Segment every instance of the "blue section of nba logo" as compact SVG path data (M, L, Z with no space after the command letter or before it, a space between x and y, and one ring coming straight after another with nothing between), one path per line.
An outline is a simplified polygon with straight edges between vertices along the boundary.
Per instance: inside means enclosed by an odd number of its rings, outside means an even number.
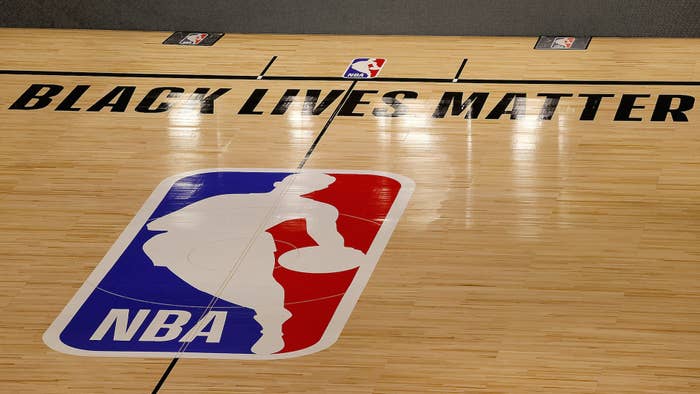
M355 58L350 64L343 75L344 78L357 79L370 79L376 77L381 70L386 60L382 58Z
M275 182L281 181L291 173L285 172L210 172L184 177L173 184L149 218L124 250L115 263L77 311L60 335L60 339L64 344L77 349L97 351L160 352L177 352L182 350L186 342L186 352L227 353L250 354L253 346L261 336L261 325L252 318L256 315L254 310L216 298L211 294L197 289L165 267L155 265L144 251L144 244L162 232L148 230L148 223L204 199L225 194L267 193L274 189ZM214 325L222 330L217 335L199 335L188 341L183 341L183 335L192 331L206 334L214 331ZM204 327L195 327L205 314L215 312ZM157 318L163 318L162 322L149 332Z
M354 65L361 62L365 62L369 61L369 58L358 58L353 60L351 64L348 67L343 76L345 78L369 78L370 76L368 72L364 72L360 70L353 68L353 64Z

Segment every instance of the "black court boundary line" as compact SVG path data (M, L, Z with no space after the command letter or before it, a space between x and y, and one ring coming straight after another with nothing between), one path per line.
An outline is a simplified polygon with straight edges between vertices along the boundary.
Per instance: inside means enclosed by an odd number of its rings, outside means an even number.
M464 58L453 79L439 78L409 78L381 77L369 79L350 79L342 77L292 76L266 76L264 75L278 57L274 55L258 76L242 75L192 74L134 73L98 72L22 70L0 70L0 75L66 76L71 77L87 76L92 77L139 78L166 79L255 80L288 81L352 81L350 86L300 162L297 169L302 169L321 140L358 82L406 82L429 83L515 84L560 85L664 85L691 86L700 85L700 81L612 81L590 80L522 80L500 79L460 79L459 77L469 59ZM152 394L158 393L179 360L179 357L174 357L171 361L152 391Z
M330 116L319 133L314 140L297 167L298 170L302 169L321 140L344 104L357 83L357 80L353 80L351 84L347 90L332 114ZM171 373L180 358L175 356L171 361L152 391L152 394L157 394ZM276 57L274 57L267 66L271 65Z
M263 80L274 81L350 81L373 82L406 82L429 83L457 83L480 84L518 84L551 85L641 85L700 86L700 81L678 81L606 80L548 80L538 79L534 80L520 79L464 79L460 78L456 80L448 78L422 78L400 77L379 77L371 79L350 79L341 77L319 76L264 76ZM61 76L74 77L78 76L101 77L132 78L181 79L241 80L257 80L259 76L245 75L188 74L138 73L92 72L62 71L18 70L0 70L0 75L25 75L48 76Z

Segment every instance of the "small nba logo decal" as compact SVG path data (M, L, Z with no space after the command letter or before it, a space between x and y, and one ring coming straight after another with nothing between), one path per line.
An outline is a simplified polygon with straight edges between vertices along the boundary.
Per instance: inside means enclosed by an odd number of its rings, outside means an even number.
M344 78L359 79L369 79L374 78L378 75L386 61L386 59L380 58L355 58L350 64L343 75Z
M555 37L553 42L552 43L551 48L558 49L567 49L571 48L575 41L575 37Z
M214 169L187 173L166 179L157 188L87 280L45 333L43 341L53 349L70 354L100 356L232 358L247 359L273 359L306 355L329 347L338 338L410 198L414 185L410 179L393 174L357 171Z
M184 37L179 43L179 44L184 45L197 45L201 43L208 35L207 33L200 33L194 32L196 33L191 33Z

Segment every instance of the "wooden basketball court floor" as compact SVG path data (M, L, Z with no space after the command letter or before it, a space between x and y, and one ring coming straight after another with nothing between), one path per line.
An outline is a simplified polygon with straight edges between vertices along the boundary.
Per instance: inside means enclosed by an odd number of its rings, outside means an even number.
M213 47L162 46L169 33L2 29L0 64L0 291L2 315L0 326L0 391L48 393L151 392L161 380L160 393L257 392L419 393L438 392L521 393L699 393L700 387L700 139L696 99L700 91L700 41L696 39L640 39L594 38L587 51L535 51L535 38L226 35ZM185 172L211 168L320 169L391 172L413 179L416 188L337 343L318 353L281 360L77 356L54 351L41 338L163 178ZM376 80L346 80L341 77L351 59L363 56L388 59ZM317 105L334 90L343 91L318 115L301 108L305 97L320 89ZM189 100L197 88L230 89L209 103ZM300 91L288 103L285 114L271 114L289 89ZM160 87L155 101L142 103L148 92ZM255 108L244 106L257 93ZM472 95L471 106L459 107ZM165 102L164 112L152 111Z

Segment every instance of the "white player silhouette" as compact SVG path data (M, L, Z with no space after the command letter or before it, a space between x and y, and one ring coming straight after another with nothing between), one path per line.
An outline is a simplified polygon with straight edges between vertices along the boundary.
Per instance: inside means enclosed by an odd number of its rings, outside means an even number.
M147 226L150 231L167 231L155 236L144 244L143 249L156 266L164 266L194 287L229 302L254 309L256 313L254 318L262 327L262 335L252 348L255 354L271 354L283 349L282 324L292 315L284 306L284 289L273 278L275 244L273 238L266 230L284 221L302 218L306 219L308 233L319 246L294 249L280 256L279 263L287 268L304 272L335 272L357 267L365 256L361 251L344 246L344 241L337 228L338 209L331 205L300 196L323 189L335 181L333 177L322 173L304 172L290 175L276 184L270 193L232 194L219 195L201 200L150 222Z
M352 64L352 68L360 72L365 73L368 77L372 76L372 71L382 70L381 68L377 63L376 58L369 58L368 60L357 62Z

